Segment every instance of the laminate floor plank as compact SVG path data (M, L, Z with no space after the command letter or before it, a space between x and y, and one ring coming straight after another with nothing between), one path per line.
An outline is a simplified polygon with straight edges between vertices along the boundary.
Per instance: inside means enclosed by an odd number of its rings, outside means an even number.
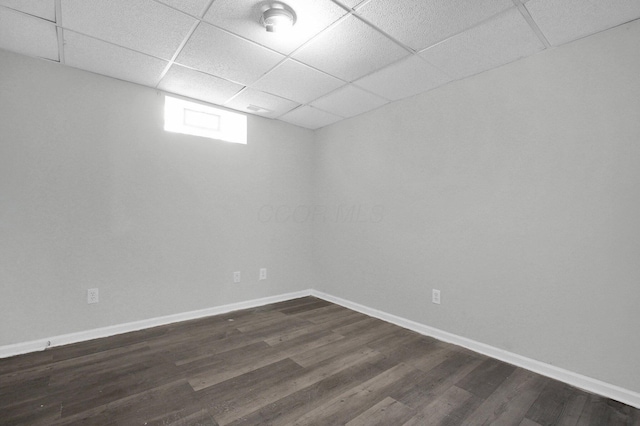
M430 353L429 356L414 358L407 360L408 363L418 369L428 372L444 363L446 361L452 359L476 359L482 362L482 357L480 357L476 354L461 353L453 349L438 347L442 344L437 344L438 348Z
M553 381L547 381L546 385L534 403L526 414L527 418L541 425L546 426L557 424L561 415L565 410L565 406L569 403L570 399L571 393L575 392L574 388L559 382Z
M186 381L180 380L135 394L131 394L110 403L96 406L72 415L64 416L53 425L59 426L80 424L85 425L132 425L153 422L161 424L164 418L170 418L174 423L178 417L186 417L201 411L202 408L193 391Z
M130 396L154 389L167 384L175 382L181 379L181 373L177 367L152 361L132 365L128 368L118 369L107 374L101 374L97 377L72 383L72 388L66 385L67 398L62 401L64 406L62 412L63 418L91 408L109 404ZM70 389L75 391L69 395ZM89 386L84 383L88 382Z
M218 355L217 362L200 368L198 374L191 374L192 369L188 370L189 382L195 390L200 390L245 373L281 360L288 357L294 359L297 353L305 352L343 338L342 336L328 332L322 332L299 337L284 344L273 347L263 344L266 348L250 351L239 352L233 356L222 356L228 353Z
M165 415L159 418L152 418L142 424L152 426L158 425L167 426L219 426L219 424L207 409L202 409L191 414L184 414L180 411Z
M377 426L400 425L415 415L414 411L397 401L389 397L387 397L346 424L346 426Z
M388 334L367 343L367 346L376 350L382 353L388 354L392 353L398 349L398 347L420 341L429 342L428 338L410 330L401 329L391 334Z
M253 337L249 338L241 334L236 334L220 340L210 341L201 341L194 345L186 344L180 346L162 354L166 359L176 363L176 365L183 365L198 362L206 362L206 360L221 354L229 353L233 351L240 351L244 348L256 345L265 346L263 341L258 337Z
M482 398L487 398L501 385L504 380L515 371L516 367L491 358L486 360L471 373L455 385L466 390Z
M5 409L21 403L28 402L44 395L48 392L49 378L48 376L41 377L10 384L5 384L0 382L0 417L2 413L2 409Z
M355 322L347 325L336 327L332 329L335 333L345 336L357 335L375 328L381 326L389 324L374 317L366 317L360 321Z
M361 319L357 317L351 316L341 316L332 320L319 323L312 323L312 325L283 330L282 332L271 337L267 337L263 340L271 346L274 346L291 340L306 334L322 331L327 331L331 330L335 327L350 324Z
M338 305L333 304L329 304L329 305L316 309L308 311L302 311L295 314L295 318L303 319L315 323L319 323L338 316L343 316L352 314L354 311L349 310Z
M216 407L210 407L210 411L215 414L220 424L227 424L260 409L260 408L284 399L294 393L314 385L324 379L352 367L373 362L383 358L379 353L364 347L361 351L336 356L310 368L303 368L294 363L297 367L289 369L271 381L262 379L250 387L244 387L242 393L232 391L237 387L234 379L199 392L205 400L216 401L216 405L233 404L233 409L228 409L221 411Z
M71 361L77 358L94 355L99 356L104 353L108 353L111 351L116 351L128 350L129 347L138 347L144 341L150 338L162 336L166 334L167 330L160 327L150 329L132 332L114 336L66 345L56 349L61 350L51 351L54 361Z
M351 311L344 315L336 315L325 319L321 321L315 320L309 320L320 327L324 327L326 329L330 329L332 330L353 324L363 319L364 314L359 313L357 312Z
M457 382L472 372L481 364L481 360L469 355L457 353L453 356L443 361L425 374L424 379L414 386L401 389L390 395L393 398L418 411L425 406L431 401L439 397Z
M226 327L238 329L246 326L250 326L254 324L261 324L267 321L279 318L280 319L284 319L288 316L277 310L268 310L270 311L258 312L254 313L256 314L250 315L243 314L237 315L227 314L227 318L225 323Z
M298 425L319 424L331 424L342 425L353 419L382 400L396 389L412 385L421 379L421 373L404 364L398 364L366 382L351 389L339 395L330 401L300 417L294 424Z
M556 424L558 426L575 426L579 424L579 420L589 397L588 393L574 389L574 392L570 393Z
M273 324L269 327L264 327L245 332L242 335L249 339L258 339L266 343L286 333L291 333L301 329L305 329L309 332L297 335L298 340L306 335L310 335L326 333L330 333L338 335L325 327L318 327L312 328L313 324L309 322L291 320L293 321L290 321ZM289 343L295 339L289 339Z
M484 399L486 400L468 417L479 424L508 425L519 424L524 418L531 406L541 393L548 379L535 373L519 368L515 368L512 374L502 382L503 385L498 388Z
M171 353L176 350L187 348L191 349L200 346L211 346L221 341L234 337L239 337L242 333L234 327L225 325L226 326L211 326L199 328L198 330L192 330L176 331L165 336L143 340L150 349L157 349L161 352L166 353Z
M129 370L134 371L138 368L142 368L146 364L159 361L158 357L154 356L148 352L148 348L143 346L133 351L129 351L112 355L108 357L104 357L86 356L81 359L76 359L77 363L72 363L68 360L52 364L52 368L49 372L50 376L50 380L49 385L53 387L64 386L74 382L85 382L89 379L98 376L110 375L114 372L121 371L128 368Z
M628 406L619 402L604 398L602 398L605 406L605 416L602 417L605 419L605 424L613 426L619 426L631 424L633 418L633 414Z
M210 371L220 365L226 363L227 369L233 369L235 365L240 365L248 363L255 359L259 358L262 351L270 347L264 341L257 341L238 345L233 345L231 349L225 351L198 356L191 359L186 359L175 362L176 366L179 366L186 375L190 376Z
M0 409L0 415L3 420L3 426L49 426L55 424L60 418L61 409L60 405L46 403L44 400L41 405L39 401L32 404L21 405L6 409Z
M337 353L354 350L370 341L382 336L395 332L394 326L387 324L374 323L371 329L364 331L359 335L348 338L342 338L337 341L323 346L313 348L310 350L293 355L291 359L304 366L311 365L331 357Z
M295 314L301 312L306 312L317 309L325 307L330 306L330 303L323 300L318 299L318 300L312 303L306 304L299 306L291 307L284 309L280 310L280 312L290 315Z
M481 399L475 396L471 396L470 398L461 400L463 401L453 407L453 409L449 410L446 416L439 422L439 426L457 426L465 424L468 424L468 420L471 413L482 403ZM454 386L453 389L460 389Z
M297 298L262 306L264 307L254 308L260 311L270 311L275 310L280 311L286 309L292 308L315 303L318 301L323 300L310 296L305 297Z
M267 332L271 331L276 332L289 328L292 328L296 326L307 326L312 324L310 322L290 316L284 315L254 323L234 327L239 331L245 334L252 332L254 333Z
M422 371L428 372L446 360L450 358L458 356L458 352L451 349L449 345L444 345L440 342L429 340L418 340L397 346L393 351L386 353L390 358L399 363L402 362Z
M387 370L390 366L386 359L374 358L373 360L358 363L329 376L313 384L291 394L273 403L268 404L257 410L236 420L230 424L235 426L244 425L261 425L266 424L276 426L288 426L310 411L326 403L340 394L356 386L369 380Z
M525 417L519 424L518 426L543 426L538 423L531 420Z
M97 353L80 357L71 360L67 359L60 361L53 361L49 364L43 364L32 368L28 368L7 373L0 377L0 381L4 386L13 385L21 382L44 377L49 377L57 372L68 371L72 374L88 365L94 365L97 370L110 363L117 363L121 360L129 360L126 362L134 362L135 357L145 351L144 344L139 347L131 349L127 348L113 349L108 350L103 353ZM114 353L120 354L121 359L113 362L113 357L117 357ZM111 355L104 355L108 353Z
M483 401L474 395L466 391L455 386L451 386L446 391L422 408L418 414L413 416L410 420L403 424L403 426L421 426L444 425L457 425L461 424L465 417Z
M606 425L607 409L605 399L597 395L589 395L589 397L578 422L578 424L583 425L595 426L596 425Z
M177 371L174 366L172 375L170 366L164 365L157 365L153 364L143 365L132 364L128 367L94 375L89 374L85 377L56 386L38 384L38 389L31 389L27 398L23 398L10 404L4 404L0 405L0 424L5 424L1 419L6 418L24 418L26 424L32 423L33 416L37 413L42 417L44 413L49 413L43 418L45 423L51 423L59 417L65 417L97 407L103 406L120 400L131 395L156 388L162 385L175 380Z
M283 395L279 385L289 382L292 377L299 377L305 369L287 358L209 387L197 392L199 398L220 423L225 424L262 407L265 403L280 399L291 392L286 388Z
M0 360L0 425L57 426L69 425L274 425L358 425L451 426L460 425L581 426L640 425L640 410L505 363L458 346L447 344L311 296L69 345Z
M51 363L53 359L53 354L51 350L45 351L35 352L7 358L0 358L0 380L3 375L10 374L14 372L34 368Z

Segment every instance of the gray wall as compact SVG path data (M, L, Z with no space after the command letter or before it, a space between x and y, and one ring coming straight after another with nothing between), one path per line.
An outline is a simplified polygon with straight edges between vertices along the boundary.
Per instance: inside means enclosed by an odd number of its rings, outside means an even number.
M343 206L343 214L322 216L316 221L314 255L318 290L639 392L640 387L640 202L640 22L635 22L473 77L323 129L316 133L315 202L329 212ZM432 287L442 290L442 305L430 302ZM359 209L360 215L344 213Z
M260 216L263 206L308 204L311 196L311 131L271 120L249 116L247 145L230 144L163 131L163 95L154 90L0 50L0 346L9 344L296 291L310 287L311 223L273 219L267 214ZM96 287L100 289L100 304L86 305L86 289ZM258 282L259 267L268 267L268 280ZM242 283L232 284L232 272L242 271Z

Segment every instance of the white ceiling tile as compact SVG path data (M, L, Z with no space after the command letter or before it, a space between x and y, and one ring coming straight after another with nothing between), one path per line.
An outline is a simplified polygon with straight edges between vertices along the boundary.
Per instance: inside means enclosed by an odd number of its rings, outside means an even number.
M419 53L422 57L454 79L459 79L482 72L531 55L544 49L544 45L540 41L517 9L513 8L476 27L425 50Z
M379 95L391 100L398 100L427 91L451 81L449 77L417 56L410 56L408 59L404 59L370 75L356 81L355 84Z
M160 83L158 87L162 90L220 105L224 103L241 90L243 86L194 70L182 67L178 65L173 65Z
M340 2L346 6L350 7L350 8L354 9L360 5L363 5L369 1L371 0L340 0Z
M251 86L255 89L267 92L301 103L307 103L325 94L330 92L343 85L343 82L333 77L313 69L305 65L292 60L288 59Z
M348 85L333 92L313 102L311 105L318 108L343 117L352 117L379 107L389 102L388 101L354 86Z
M352 81L401 58L409 54L406 50L391 41L373 28L353 16L349 16L314 39L293 55L294 58L344 80Z
M640 18L640 0L283 0L297 11L298 22L289 34L267 33L259 22L261 10L270 0L0 0L0 48L58 61L58 34L64 33L65 51L61 52L68 65L152 87L180 47L185 47L158 86L164 90L258 115L277 118L310 128L317 128L383 105L388 100L398 100L533 54L545 48L520 13L526 10L552 45L559 45Z
M74 67L100 74L140 84L154 87L158 82L162 73L168 62L102 41L78 34L68 30L64 30L64 39L65 45L64 54L65 64Z
M196 20L180 12L150 0L62 0L62 23L63 27L164 59L171 59L174 54L194 24Z
M209 2L209 0L159 0L159 1L191 15L201 17L202 13Z
M55 22L55 4L54 0L31 0L27 1L23 0L0 0L0 5L8 7L31 15Z
M225 106L244 112L272 118L277 117L291 110L299 105L299 104L290 100L249 88L248 88L225 104Z
M176 62L244 85L251 84L276 65L284 56L205 23L201 23L191 37L178 57Z
M55 61L59 61L57 33L55 24L48 21L30 16L8 9L0 8L0 48L16 52L21 54L49 59Z
M311 129L316 129L334 123L343 119L344 118L317 109L309 106L302 106L280 117L279 119L290 123L299 126Z
M293 28L285 33L268 33L259 20L262 14L261 7L265 3L245 2L234 0L215 0L203 19L208 22L287 55L310 39L315 35L347 13L344 9L330 1L289 0L285 2L296 12L297 20Z
M357 10L359 14L396 39L416 50L421 50L473 26L486 19L514 5L511 0L381 0L372 0Z
M529 0L525 5L536 23L552 45L557 46L635 19L640 18L640 1L636 0Z

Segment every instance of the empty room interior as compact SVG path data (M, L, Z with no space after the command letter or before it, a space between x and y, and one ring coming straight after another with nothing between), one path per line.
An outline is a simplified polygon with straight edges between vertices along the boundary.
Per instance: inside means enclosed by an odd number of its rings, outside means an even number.
M294 425L640 425L640 0L573 0L0 0L0 424L5 425Z

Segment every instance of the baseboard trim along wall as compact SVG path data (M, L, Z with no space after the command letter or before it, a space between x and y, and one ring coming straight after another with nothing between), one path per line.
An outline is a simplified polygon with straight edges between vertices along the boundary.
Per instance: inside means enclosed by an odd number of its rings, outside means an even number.
M154 318L145 320L62 335L0 347L0 358L44 350L49 347L60 346L178 322L226 313L308 296L313 296L345 307L436 339L464 347L471 350L554 379L564 382L584 390L607 397L640 409L640 393L636 392L551 365L432 327L315 290L310 289L301 291L240 302L194 311Z
M457 335L394 315L318 291L311 289L311 295L399 326L439 340L454 344L542 375L571 385L586 391L594 393L626 404L640 409L640 393L636 392L545 363Z
M0 358L4 358L17 355L44 350L49 347L59 346L91 340L173 323L222 314L234 311L256 307L311 295L309 289L304 291L294 292L240 302L199 310L164 316L106 327L50 337L11 345L0 346Z

